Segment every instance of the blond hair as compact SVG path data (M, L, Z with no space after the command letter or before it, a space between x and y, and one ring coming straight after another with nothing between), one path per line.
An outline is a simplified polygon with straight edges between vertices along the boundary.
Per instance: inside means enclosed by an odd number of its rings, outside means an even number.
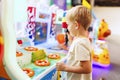
M69 22L74 22L77 21L82 27L83 25L83 27L86 31L90 25L90 24L92 20L91 11L85 7L81 5L77 6L76 6L72 8L69 10L68 11L66 15L66 20L71 21Z

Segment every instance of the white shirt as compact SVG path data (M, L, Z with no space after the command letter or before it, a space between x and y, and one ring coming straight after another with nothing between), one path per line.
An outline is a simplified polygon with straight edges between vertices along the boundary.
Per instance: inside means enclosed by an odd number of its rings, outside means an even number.
M68 57L67 60L67 64L71 66L80 66L80 61L84 61L92 59L91 58L91 51L92 49L91 44L88 38L78 38L74 40L71 45L69 49ZM82 74L72 73L68 72L67 75L67 80L92 80L92 73L86 74Z

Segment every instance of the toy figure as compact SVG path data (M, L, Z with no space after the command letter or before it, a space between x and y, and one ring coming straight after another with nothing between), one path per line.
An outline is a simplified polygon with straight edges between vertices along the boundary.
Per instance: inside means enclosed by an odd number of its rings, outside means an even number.
M98 32L98 39L101 40L105 40L105 38L109 36L110 34L111 36L111 31L108 27L107 21L106 23L104 19L103 19L100 24Z

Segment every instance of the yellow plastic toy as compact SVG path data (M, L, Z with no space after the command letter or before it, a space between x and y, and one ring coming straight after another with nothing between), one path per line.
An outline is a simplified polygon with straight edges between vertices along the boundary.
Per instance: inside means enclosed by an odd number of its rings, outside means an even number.
M108 26L107 22L103 19L102 20L99 27L98 34L98 39L101 40L105 40L105 38L109 36L111 33L111 31L108 27Z
M89 9L91 9L91 5L85 0L83 0L82 3L82 5L88 8Z
M106 42L101 40L97 40L96 43L96 44L93 51L92 52L92 59L93 57L92 61L93 59L93 64L104 67L108 67L110 64L110 60L109 53Z

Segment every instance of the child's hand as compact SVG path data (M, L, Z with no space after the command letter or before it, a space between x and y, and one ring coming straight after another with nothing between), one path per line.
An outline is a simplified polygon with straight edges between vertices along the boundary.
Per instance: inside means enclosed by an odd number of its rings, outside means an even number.
M68 47L63 43L64 44L59 44L58 47L64 50L68 50Z
M56 63L56 70L60 71L64 71L65 69L65 65L66 67L65 63L61 62L57 62L59 63Z

